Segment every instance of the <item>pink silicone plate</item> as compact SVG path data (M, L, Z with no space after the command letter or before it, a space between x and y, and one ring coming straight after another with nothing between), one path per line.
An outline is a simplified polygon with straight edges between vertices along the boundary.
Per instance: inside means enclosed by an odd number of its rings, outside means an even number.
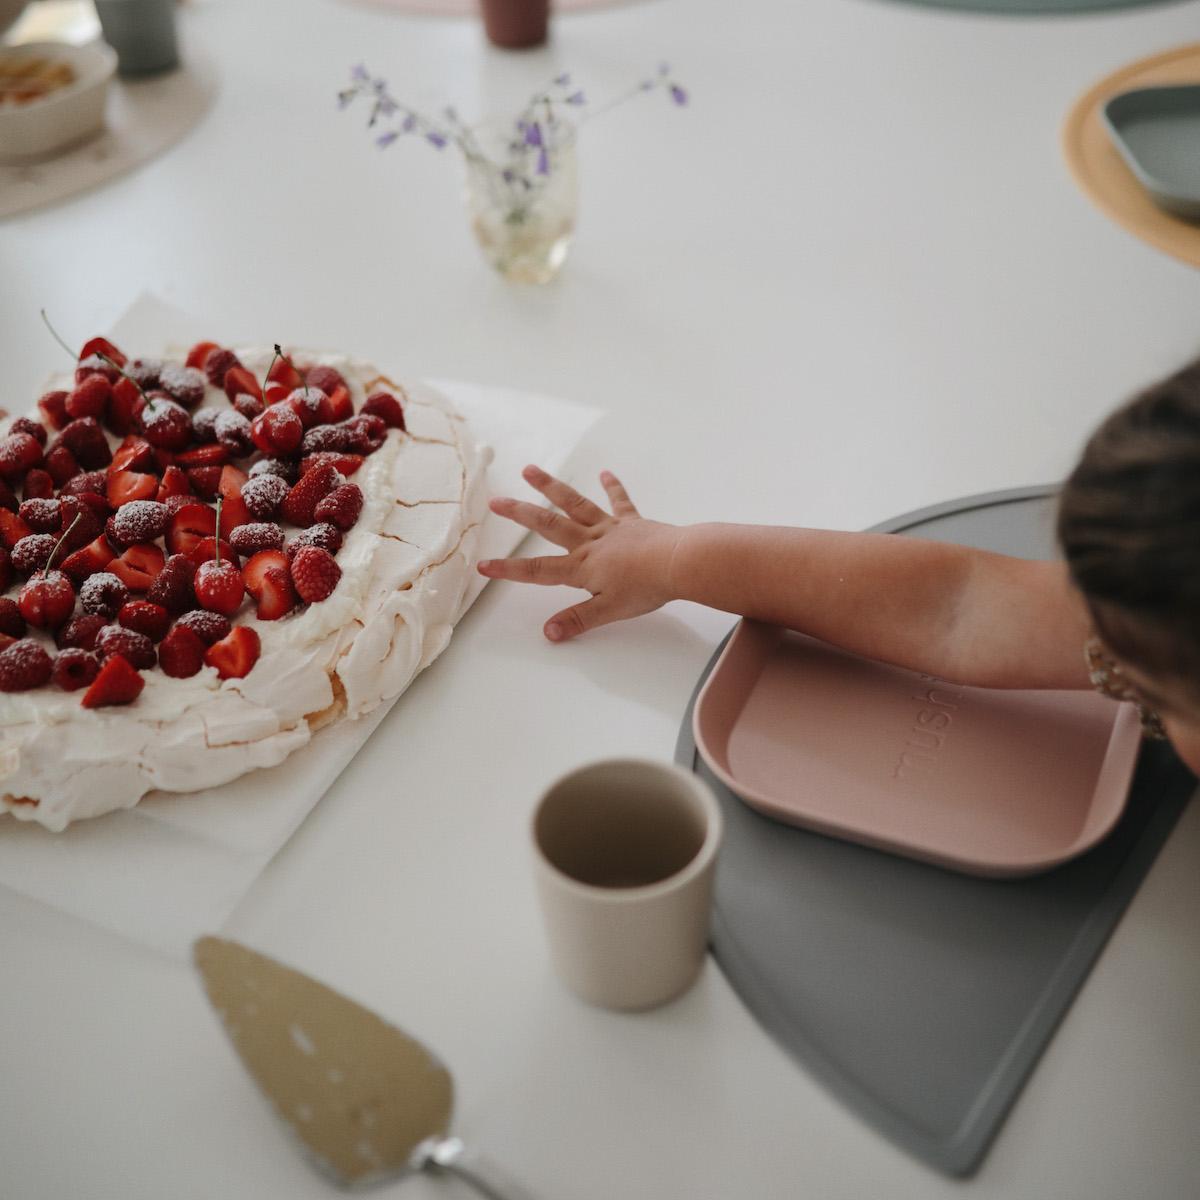
M778 627L745 620L738 627L698 696L693 717L696 746L716 775L747 804L781 821L974 874L1013 877L1048 869L1089 849L1112 829L1124 806L1140 742L1140 726L1134 709L1086 691L1016 691L962 687L853 655Z

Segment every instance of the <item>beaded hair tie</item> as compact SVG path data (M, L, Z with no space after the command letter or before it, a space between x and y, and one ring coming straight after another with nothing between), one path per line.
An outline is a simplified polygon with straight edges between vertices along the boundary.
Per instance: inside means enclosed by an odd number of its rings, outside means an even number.
M1105 651L1099 638L1092 636L1085 645L1084 651L1090 682L1097 691L1112 699L1133 703L1138 713L1144 736L1151 739L1163 740L1167 737L1161 718L1158 713L1143 703L1135 687L1129 683L1118 663Z

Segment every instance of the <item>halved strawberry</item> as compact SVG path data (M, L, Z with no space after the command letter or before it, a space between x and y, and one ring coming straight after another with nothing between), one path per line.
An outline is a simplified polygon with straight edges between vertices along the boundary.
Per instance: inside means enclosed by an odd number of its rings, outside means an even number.
M133 431L137 426L137 419L146 402L145 398L137 385L129 378L122 376L112 386L112 393L109 401L106 422L113 433L123 436Z
M27 524L14 513L9 511L5 508L0 508L0 540L6 549L11 550L21 539L30 535L32 531Z
M188 554L199 542L216 534L216 512L206 504L197 502L182 507L171 519L165 536L166 544L172 554Z
M228 636L209 647L205 654L205 662L216 669L222 679L241 678L247 675L257 661L261 651L261 642L256 632L248 626L240 625L234 627Z
M44 394L38 401L38 408L45 424L55 430L61 430L69 423L71 419L67 412L66 401L68 395L67 391L55 390Z
M193 489L197 495L207 500L215 500L218 495L222 468L218 466L187 467L185 473Z
M183 496L191 494L191 486L184 471L176 465L167 466L163 474L156 499L161 502L171 496Z
M225 502L235 498L240 498L242 488L248 480L249 476L246 472L232 465L225 465L222 470L219 487L219 493Z
M292 363L290 359L285 356L276 359L268 374L268 381L286 386L288 391L303 384L303 380L299 372Z
M275 382L269 382L264 391L264 403L269 406L286 401L296 385L291 385Z
M144 688L144 680L138 671L120 654L113 654L105 660L98 674L81 699L81 705L89 708L132 703Z
M155 475L129 471L118 471L109 476L106 489L108 502L115 509L119 509L122 505L135 500L154 499L158 491L159 481Z
M221 466L229 462L229 453L227 449L218 443L210 443L194 447L177 454L175 460L178 465L185 468L196 467Z
M356 454L323 451L301 458L299 468L301 477L311 470L326 463L330 465L343 476L348 477L356 473L361 467L364 460L363 456Z
M219 532L221 537L227 539L234 529L251 522L252 518L246 503L239 494L235 494L223 499L219 519Z
M143 472L155 464L154 448L143 439L130 433L114 452L113 460L107 471L111 475L121 471L130 471Z
M189 550L184 552L194 565L198 567L203 562L215 560L218 542L216 536L209 536L200 540ZM240 567L241 558L226 540L221 539L219 544L221 559L230 561L236 566Z
M319 403L318 411L319 415L319 423L330 424L342 421L354 415L353 404L348 389L343 385L338 384L326 398Z
M247 591L257 600L264 590L264 577L269 571L278 569L286 573L290 570L287 555L282 550L265 550L252 555L243 568L243 575Z
M61 570L78 583L89 576L105 569L115 556L105 537L101 535L92 542L66 557L61 564Z
M259 400L263 399L261 387L255 377L247 368L240 366L232 366L225 372L223 386L227 397L231 400L238 394L248 394Z
M260 593L256 598L256 616L261 620L276 620L285 616L295 608L299 601L288 570L276 567L268 570L262 576Z
M203 341L194 345L189 351L186 357L185 365L190 368L202 369L206 358L211 351L218 348L218 343L207 341Z
M127 548L121 556L108 563L105 569L118 577L131 592L146 592L162 569L165 562L165 556L162 550L154 544L140 543Z
M94 337L85 343L80 352L78 357L81 361L93 355L98 355L110 359L120 367L124 367L127 362L126 356L110 341L103 337Z

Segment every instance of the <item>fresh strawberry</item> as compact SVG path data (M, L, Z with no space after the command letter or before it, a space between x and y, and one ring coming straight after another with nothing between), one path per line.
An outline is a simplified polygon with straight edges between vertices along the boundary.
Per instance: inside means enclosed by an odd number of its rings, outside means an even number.
M294 525L305 527L313 523L315 506L342 481L335 469L327 464L322 464L303 476L290 490L281 505L281 512L285 519Z
M15 638L24 636L26 629L25 621L21 615L17 602L9 597L2 597L0 601L0 633Z
M108 477L106 493L109 504L117 511L124 505L137 500L152 500L158 492L159 482L156 476L150 474L131 471L117 471Z
M86 613L75 617L57 630L55 640L59 648L78 648L90 651L94 649L96 639L100 630L106 627L109 621L103 616Z
M136 669L120 654L115 654L105 660L97 676L82 698L81 703L84 707L93 708L104 706L129 704L136 700L144 686L144 681Z
M199 541L187 554L189 561L197 568L203 563L216 557L218 549L218 541L216 537L210 536ZM220 539L219 544L220 557L230 562L236 567L240 567L240 557L226 539Z
M18 597L18 604L21 614L28 623L39 628L55 629L64 624L70 619L75 607L75 591L68 577L58 569L40 572L22 587Z
M246 472L233 465L227 465L223 467L218 491L224 503L231 499L240 498L242 488L250 478Z
M197 600L205 608L231 617L241 605L245 592L245 586L240 570L228 559L209 558L198 565L193 585Z
M214 500L219 493L221 470L219 466L187 467L185 473L194 491L198 496L208 500Z
M186 366L193 368L203 368L210 352L219 348L217 342L203 341L194 345L189 351L185 359Z
M0 442L0 474L11 483L21 480L30 469L39 465L43 458L43 449L35 438L25 433L17 433L6 436Z
M67 556L61 564L61 569L77 582L81 582L97 572L105 570L115 556L105 537L101 536L84 547Z
M269 371L267 377L269 381L286 386L289 390L301 386L304 381L300 373L286 355L276 358Z
M255 445L264 453L270 455L285 455L293 453L300 445L305 434L302 422L295 412L285 405L273 405L254 420L251 427L251 435Z
M262 522L254 522L241 525L233 530L229 537L229 543L237 553L250 556L265 550L281 550L285 541L283 530L276 523Z
M31 639L23 639L13 643L0 651L0 692L15 692L31 690L42 686L49 682L52 672L52 662L49 655L38 642Z
M197 502L183 506L171 519L165 535L166 545L172 554L187 554L203 539L214 536L216 532L216 512L206 504Z
M205 642L190 628L177 624L163 639L158 650L159 665L166 676L174 678L187 678L196 675L204 664L206 648Z
M4 634L0 634L0 650L3 650L16 643L17 638Z
M406 424L402 406L397 398L389 392L379 391L368 396L362 407L362 413L379 417L388 427L406 430Z
M128 361L125 355L108 339L101 337L94 337L85 343L79 354L79 359L84 360L94 355L100 356L113 362L119 367L124 367Z
M131 591L143 593L147 591L163 568L165 560L162 550L151 544L137 544L126 549L119 558L114 558L108 565L107 569L120 578Z
M129 600L129 590L123 581L110 571L101 571L91 575L80 585L79 596L81 607L86 614L102 616L107 620L113 618Z
M61 444L49 450L45 457L44 468L50 476L56 487L60 488L72 478L80 473L80 468L71 451Z
M122 656L133 666L139 669L150 669L155 665L157 656L153 644L149 638L143 634L117 625L108 625L97 634L95 652L103 659L116 655Z
M264 390L264 402L267 407L285 403L297 384L292 384L277 382L268 382Z
M113 384L109 401L106 422L111 431L119 436L129 435L138 425L140 414L146 403L145 397L140 387L130 379L123 376Z
M243 572L246 589L252 596L257 597L262 591L264 577L268 571L277 570L288 571L289 566L287 556L277 549L267 549L254 554L246 563Z
M62 503L57 499L34 498L23 501L18 511L18 515L35 533L54 533L60 531L62 524Z
M102 429L93 417L85 417L70 421L62 430L57 441L68 448L74 456L82 468L88 471L97 470L108 466L112 457L110 447Z
M20 540L30 535L31 531L27 524L6 508L0 508L0 541L6 549L12 550Z
M241 496L251 516L261 521L274 517L280 505L290 490L287 482L278 476L272 475L259 475L250 477L242 487Z
M107 410L112 393L112 384L102 375L94 374L88 376L71 391L66 400L66 411L72 419L87 417L102 418Z
M216 669L222 679L246 677L257 661L261 651L261 642L256 632L249 626L235 626L227 637L209 647L205 655L205 662Z
M267 570L262 577L259 593L255 596L256 604L256 616L261 620L277 620L291 612L297 606L298 598L287 570L276 567Z
M187 411L183 406L159 393L154 393L149 398L139 417L139 421L144 437L153 446L172 451L183 451L189 445L192 435L192 423Z
M172 496L188 496L192 494L190 484L184 471L178 466L172 465L165 468L156 498L160 502Z
M354 415L353 405L349 391L345 386L340 384L327 394L326 399L318 405L318 418L320 422L330 424L343 421Z
M121 626L146 636L152 642L159 642L164 638L171 623L171 617L166 608L158 604L145 600L132 600L125 603L118 612L117 619Z
M261 401L263 397L261 387L253 374L241 365L236 365L226 371L221 385L230 401L239 394L248 394Z
M207 647L227 637L232 628L230 620L220 614L203 609L194 609L181 615L176 622L176 627L184 627L196 634Z
M333 593L341 577L341 570L333 556L319 547L306 546L297 551L291 562L291 575L294 586L301 599L310 604L322 601Z
M296 534L287 544L284 550L290 561L300 549L306 546L316 546L325 550L332 555L336 555L343 543L343 535L338 528L328 523L316 523Z
M225 465L229 460L229 453L224 447L217 444L208 444L194 447L179 453L176 460L179 466L186 468ZM205 412L214 410L202 410L201 416Z
M205 357L202 363L198 364L187 363L190 365L201 365L209 382L215 387L222 387L228 370L241 365L236 355L230 350L217 346L212 349Z
M165 608L172 614L185 613L196 604L192 583L196 567L185 554L172 554L146 593L146 599Z
M55 390L46 393L38 399L38 407L46 424L54 430L62 430L70 421L66 407L67 391Z
M55 658L52 665L52 682L62 690L73 691L91 684L99 672L101 664L95 655L83 649L71 647L61 651Z
M105 472L101 470L81 472L71 477L60 489L60 496L72 495L79 496L93 494L102 499L107 495L108 480Z
M25 499L49 498L54 495L55 485L51 476L44 470L40 468L33 468L26 475L23 486L23 495Z
M125 471L143 472L152 471L155 463L155 449L144 438L129 434L113 454L112 462L108 469L110 474Z
M329 397L338 386L346 387L346 382L341 373L331 366L319 364L306 369L304 381L308 386L322 390Z
M153 542L165 533L169 518L166 506L153 500L133 500L122 505L112 519L112 527L118 540L126 546L141 542Z
M41 446L45 448L48 438L46 427L37 421L25 416L21 416L15 419L10 426L9 433L26 433L35 438Z
M320 501L314 509L314 521L331 523L344 532L350 530L357 523L363 507L363 495L361 490L356 484L346 483L337 487Z

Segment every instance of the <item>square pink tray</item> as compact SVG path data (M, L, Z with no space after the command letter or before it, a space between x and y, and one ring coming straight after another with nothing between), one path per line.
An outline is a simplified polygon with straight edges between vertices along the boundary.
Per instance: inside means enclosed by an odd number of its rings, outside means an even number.
M778 627L743 620L735 632L697 698L694 715L695 744L715 774L748 805L781 821L973 874L1012 877L1046 870L1086 851L1111 831L1124 807L1142 733L1135 709L1087 691L1019 691L963 687L859 657Z

